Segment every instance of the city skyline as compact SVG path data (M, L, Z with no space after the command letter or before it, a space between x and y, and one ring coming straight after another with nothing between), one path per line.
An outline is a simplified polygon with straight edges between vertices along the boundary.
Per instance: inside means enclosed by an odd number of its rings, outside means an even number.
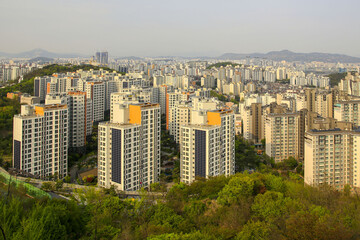
M360 56L360 48L356 43L359 38L360 34L353 30L359 23L355 12L360 3L353 0L348 0L339 5L337 1L304 1L300 4L293 1L258 1L254 2L240 1L229 1L225 4L220 5L213 1L198 1L194 2L184 1L176 3L164 1L156 1L151 4L145 1L127 2L117 2L110 0L105 2L91 1L86 1L86 9L83 0L55 2L37 0L35 1L6 1L0 11L0 21L8 23L2 26L3 31L8 33L9 37L0 39L0 48L2 52L16 53L40 47L52 52L89 54L101 49L106 49L114 56L219 56L227 52L236 53L267 52L277 50L288 49L295 52L317 52L346 54L352 56ZM8 21L15 13L16 20Z

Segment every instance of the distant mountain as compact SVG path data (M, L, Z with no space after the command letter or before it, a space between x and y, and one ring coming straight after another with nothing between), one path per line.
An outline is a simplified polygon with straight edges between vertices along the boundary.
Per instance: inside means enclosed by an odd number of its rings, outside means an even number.
M72 53L68 54L64 54L54 53L41 49L37 48L39 49L34 49L30 51L18 53L10 53L0 52L0 57L4 57L21 58L34 58L38 57L55 58L67 58L84 57L84 55L76 54Z
M55 59L52 58L42 57L35 57L37 58L33 58L28 61L31 62L40 62L42 63L51 62Z
M335 63L339 62L346 63L360 63L360 58L341 54L319 53L318 52L308 53L297 53L287 50L283 50L281 51L274 51L263 54L263 53L240 54L232 53L226 53L220 56L219 59L230 60L236 60L243 59L247 57L254 58L262 58L269 59L277 61L281 61L283 60L292 62L296 61L305 62L317 61L324 62Z

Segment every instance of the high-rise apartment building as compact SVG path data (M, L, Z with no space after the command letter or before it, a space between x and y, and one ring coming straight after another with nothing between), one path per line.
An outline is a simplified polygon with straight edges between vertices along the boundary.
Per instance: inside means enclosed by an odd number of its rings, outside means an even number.
M332 92L320 91L317 90L319 89L305 89L305 105L307 110L311 112L316 112L325 118L328 117L333 118L334 116L334 96Z
M261 103L252 103L251 106L245 108L243 120L243 134L245 139L249 141L251 141L255 143L260 143L264 136L263 112L263 111Z
M81 148L85 147L86 141L86 136L91 135L92 131L92 109L91 99L86 98L86 92L76 91L72 92L68 92L67 94L48 94L45 100L45 104L66 104L68 108L69 116L69 148ZM90 101L90 104L87 102Z
M39 99L43 101L45 100L46 93L47 95L48 84L50 84L51 80L51 78L49 77L36 77L34 80L34 96L41 98Z
M115 107L119 107L122 104L128 104L139 103L139 102L135 96L136 95L134 95L130 93L117 92L111 94L110 105L110 120L114 119L114 109Z
M334 94L325 92L326 93L320 93L316 95L315 108L315 112L316 112L323 117L328 117L333 118L334 116L334 100L333 95Z
M341 80L339 84L339 90L340 90L350 95L355 96L360 96L360 76L358 72L355 72L353 76L351 72L348 72L344 79Z
M178 143L180 142L180 126L185 125L190 123L191 115L191 108L189 104L185 102L179 102L181 103L175 105L174 107L169 109L169 130L170 135L174 136L175 141Z
M170 87L166 85L161 85L158 89L158 99L161 109L161 114L166 114L168 108L167 103L167 93L170 92Z
M340 101L334 105L334 118L340 121L344 121L353 123L358 126L360 126L360 110L359 106L360 104L360 100L350 100L346 101Z
M86 141L86 136L91 135L91 132L88 130L92 128L92 124L91 103L89 106L88 102L90 99L86 98L86 92L76 91L74 92L70 92L67 94L69 97L68 107L69 109L69 147L72 148L78 148L85 147Z
M136 104L120 104L114 107L113 119L109 122L101 122L99 125L98 162L98 168L99 186L108 188L113 184L118 190L127 191L132 191L141 189L143 187L149 187L151 183L157 182L160 172L160 124L161 124L159 104L141 103Z
M305 96L306 108L307 110L312 112L316 112L315 106L316 98L316 89L305 89Z
M175 105L182 101L187 101L189 98L189 94L188 92L176 91L174 92L167 92L166 99L166 128L169 129L170 110L171 109L173 109Z
M207 88L215 88L216 86L216 81L214 77L215 76L207 75L206 75L201 78L201 86Z
M13 164L14 168L26 171L26 172L43 177L58 174L59 178L67 175L68 161L68 132L69 128L68 117L68 110L67 105L56 104L54 105L23 105L21 111L21 115L15 115L13 120L14 124L13 131Z
M234 115L231 110L221 109L222 110L202 111L192 111L191 124L181 126L180 147L180 177L182 182L187 183L191 183L198 177L205 177L221 175L229 176L235 173L235 130Z
M93 121L98 122L104 120L105 104L105 83L103 82L90 81L85 83L85 90L87 98L90 98L92 102L92 108L93 118L92 116Z
M106 81L104 82L105 86L105 95L106 93L105 102L105 111L106 111L110 110L111 100L111 94L114 93L119 92L119 88L118 86L119 82L113 81Z
M220 162L225 160L221 157L220 146L221 148L220 133L220 126L208 125L186 125L181 127L181 140L180 144L181 148L180 155L181 153L181 166L180 170L181 182L190 184L192 182L196 180L196 177L201 177L216 176L221 174Z
M326 184L341 189L347 184L353 187L359 187L360 182L359 175L360 162L359 155L359 148L360 132L349 129L345 129L335 128L336 129L320 130L310 130L305 135L305 163L304 161L305 171L304 180L306 184L313 185L321 185Z
M180 126L188 124L191 122L191 114L192 110L200 111L201 110L217 110L217 103L215 99L213 99L202 97L194 97L189 101L182 101L181 98L186 99L187 97L184 92L180 95L174 95L179 97L180 101L174 101L169 108L168 128L170 135L172 135L177 143L181 142L180 141Z
M300 157L300 143L305 133L301 133L300 120L300 113L271 113L266 115L265 126L266 154L271 157L274 158L275 162L280 162L287 158L292 157L299 159Z

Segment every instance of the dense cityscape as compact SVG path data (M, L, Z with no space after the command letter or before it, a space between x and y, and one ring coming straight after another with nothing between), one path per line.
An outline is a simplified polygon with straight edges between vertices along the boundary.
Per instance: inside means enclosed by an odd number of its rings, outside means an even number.
M200 0L176 2L154 0L129 2L105 1L4 1L0 14L4 36L0 40L0 239L41 239L211 240L267 240L278 239L301 240L360 240L360 120L360 49L357 42L359 33L354 30L359 23L356 12L360 4L353 0L345 0L344 5L332 0L324 2L304 0L302 4L289 1L228 2L224 3Z

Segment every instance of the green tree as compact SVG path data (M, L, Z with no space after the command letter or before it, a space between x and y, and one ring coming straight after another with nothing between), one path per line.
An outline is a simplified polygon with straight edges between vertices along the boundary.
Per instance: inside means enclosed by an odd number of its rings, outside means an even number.
M259 221L253 222L255 221L251 221L244 225L244 226L241 232L237 235L235 239L238 240L271 240L270 236L269 238L271 230L268 223L263 222Z
M62 189L63 187L63 180L57 180L55 184L55 189L58 191Z
M241 64L237 64L232 62L220 62L218 63L212 64L207 67L207 69L210 69L214 67L217 68L229 66L235 67L239 66L240 68Z
M265 187L269 190L275 191L278 192L285 193L286 189L286 186L283 180L283 178L276 176L275 176L271 174L267 174L266 176L265 174Z
M55 188L54 184L51 182L43 182L41 186L41 189L45 191L53 191Z
M65 175L64 182L66 183L70 183L71 182L71 178L68 174L66 177Z
M150 237L149 236L148 240L213 240L217 239L213 236L207 235L209 234L202 233L199 231L195 231L197 232L193 232L185 234L179 233L181 234L172 233L164 234L156 236Z
M20 230L15 233L14 239L66 239L67 234L65 225L61 221L60 215L67 213L64 207L60 205L55 205L55 204L44 206L37 204L31 212L30 216L26 220L21 222Z
M254 215L258 217L262 220L267 222L272 221L276 219L281 217L286 211L286 204L289 199L285 198L283 194L278 192L268 191L266 193L261 195L257 195L254 200L254 202L251 208L254 213Z
M348 73L332 73L327 76L328 77L330 78L330 85L333 87L337 85L338 85L338 84L342 78L343 80L347 74Z
M236 202L240 199L243 198L247 198L251 196L255 193L255 189L256 183L254 180L247 176L239 175L236 176L231 178L231 179L228 184L224 187L222 191L219 193L218 202L222 204L230 204Z

